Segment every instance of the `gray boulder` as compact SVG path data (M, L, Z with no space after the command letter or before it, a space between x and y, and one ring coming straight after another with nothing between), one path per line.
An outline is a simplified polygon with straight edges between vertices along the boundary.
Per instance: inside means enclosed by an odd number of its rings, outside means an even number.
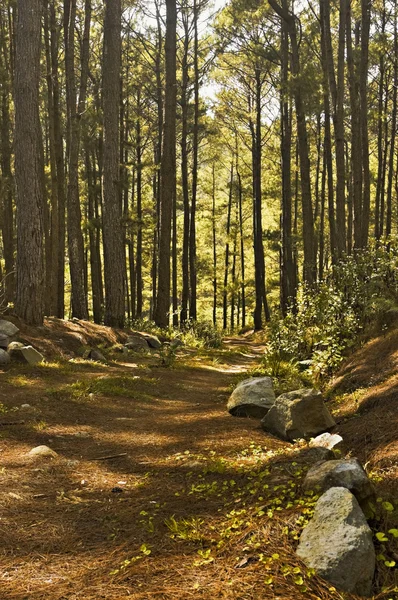
M301 535L297 553L307 566L314 569L322 577L340 590L366 597L371 595L372 583L375 567L375 552L371 532L363 513L356 499L346 488L334 487L321 496L316 505L313 518L304 529Z
M9 337L12 337L18 334L19 330L14 324L9 321L4 320L0 320L0 333L5 335Z
M9 348L9 353L12 360L18 362L26 363L31 365L35 365L42 362L44 359L43 355L31 346L26 346L18 347L11 344Z
M275 403L263 418L261 424L264 430L284 440L291 441L300 438L309 439L334 427L336 423L326 407L324 403L322 394L318 391L314 389L302 389L283 394L276 399Z
M138 335L132 335L128 336L127 341L126 339L125 347L129 349L129 350L133 350L135 351L144 349L148 351L149 347L148 343L145 338L137 334Z
M102 353L97 349L93 349L89 351L88 358L94 361L101 362L106 362L106 359Z
M348 489L356 498L361 506L368 501L374 496L374 488L361 464L356 458L349 459L333 460L316 464L309 470L303 483L303 487L304 491L312 490L321 492L322 493L333 487L340 487Z
M0 366L3 366L9 364L11 360L10 355L4 350L0 348Z
M161 342L157 336L152 335L144 333L143 332L143 336L150 348L157 349L161 348Z
M243 417L249 417L261 419L266 415L275 402L275 394L273 388L272 379L269 377L263 377L259 378L251 378L240 382L230 396L227 406L229 413L234 416Z
M0 349L7 350L8 346L10 342L10 339L6 334L0 333Z

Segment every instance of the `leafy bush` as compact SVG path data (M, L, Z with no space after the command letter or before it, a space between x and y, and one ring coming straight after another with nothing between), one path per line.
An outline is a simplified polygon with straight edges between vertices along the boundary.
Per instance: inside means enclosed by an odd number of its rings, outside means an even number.
M282 365L287 362L309 360L310 372L316 378L321 378L337 369L349 349L357 345L360 338L365 332L378 333L398 314L398 280L397 276L398 258L397 246L389 244L358 251L352 256L347 257L332 269L324 281L318 284L316 290L303 287L299 290L296 308L283 319L274 317L269 325L267 346L264 359L274 376L278 376Z
M212 323L207 321L200 322L189 321L185 326L183 330L183 339L187 345L208 348L220 348L222 345L222 334Z

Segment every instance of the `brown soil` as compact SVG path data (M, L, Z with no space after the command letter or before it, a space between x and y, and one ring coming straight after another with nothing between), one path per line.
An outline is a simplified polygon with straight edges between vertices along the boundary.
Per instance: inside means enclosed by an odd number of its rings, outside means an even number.
M126 358L109 349L128 334L89 324L51 320L42 328L28 328L19 323L22 338L46 354L47 364L35 367L13 365L0 374L0 414L1 548L0 599L7 600L189 599L292 600L299 596L311 599L344 598L323 581L309 575L294 554L298 534L311 511L311 499L301 496L300 485L309 463L304 445L290 445L264 434L257 421L229 417L224 407L236 377L258 364L263 348L249 338L227 340L222 350L203 352L181 348L168 367L161 366L163 357L157 354L132 354ZM395 436L383 437L368 416L376 413L381 420L381 403L373 397L368 413L339 425L354 452L372 461L372 468L397 475L391 463L396 455ZM110 361L105 365L79 359L87 345L101 345ZM59 454L55 459L31 459L27 455L30 449L45 443ZM393 569L379 571L377 584L395 585ZM374 436L368 441L354 437L359 423ZM339 406L342 420L351 417L350 400ZM388 400L391 411L385 431L397 416ZM379 594L378 598L396 598L392 592ZM378 398L395 393L380 389Z

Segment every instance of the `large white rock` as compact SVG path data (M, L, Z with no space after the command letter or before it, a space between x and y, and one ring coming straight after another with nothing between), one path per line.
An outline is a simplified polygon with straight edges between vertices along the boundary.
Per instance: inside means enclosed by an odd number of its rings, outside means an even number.
M321 492L322 493L333 487L342 487L351 491L361 505L371 499L374 494L374 488L361 464L356 458L348 459L332 460L314 465L308 472L303 483L303 487L304 491L312 490Z
M275 394L273 388L272 379L269 377L261 377L259 378L251 378L240 382L231 395L227 404L227 408L231 415L241 417L251 417L260 419L264 417L273 405L275 401Z
M303 438L309 439L323 432L327 431L336 425L334 420L324 403L322 393L314 389L302 389L280 395L262 420L261 424L264 430L285 440L290 441Z
M370 596L375 567L375 552L371 532L363 513L356 499L346 488L334 487L321 496L316 505L313 518L305 528L301 535L297 553L307 566L314 569L319 575L332 584L338 589L363 596Z
M18 334L19 330L14 324L9 321L3 320L1 318L0 323L0 333L4 334L9 337L12 337Z
M27 363L31 365L35 365L41 363L44 359L43 355L31 346L15 347L11 345L13 347L9 347L9 352L11 359L18 362Z
M338 434L332 434L327 432L322 434L321 434L314 438L310 440L309 445L311 447L322 447L327 448L331 450L342 442L343 438Z

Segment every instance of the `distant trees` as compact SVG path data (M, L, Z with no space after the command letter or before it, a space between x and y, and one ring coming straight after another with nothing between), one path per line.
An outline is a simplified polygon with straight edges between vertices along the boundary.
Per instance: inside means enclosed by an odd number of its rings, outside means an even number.
M398 69L397 9L395 0L340 0L294 5L290 0L248 1L232 0L214 16L209 0L159 0L122 5L121 0L29 0L25 2L6 0L0 7L0 299L29 322L41 322L44 314L75 316L116 326L146 317L163 327L184 327L203 319L229 330L250 325L258 329L279 309L284 315L298 307L300 283L316 292L329 267L336 270L340 259L374 243L391 243L398 230L396 149Z

